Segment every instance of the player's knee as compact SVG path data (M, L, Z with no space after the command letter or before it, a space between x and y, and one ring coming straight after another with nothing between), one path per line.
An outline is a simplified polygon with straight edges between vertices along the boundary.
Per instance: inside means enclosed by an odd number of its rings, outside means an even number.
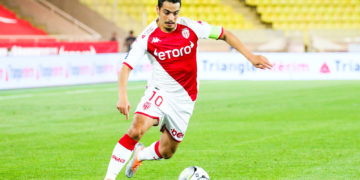
M162 155L164 159L170 159L174 154L175 153L170 153L166 152L168 153L163 153Z
M162 153L161 154L164 159L169 159L175 154L176 150L176 148L168 148Z
M133 139L137 141L139 141L143 135L145 133L140 129L134 128L130 128L128 131L128 135Z

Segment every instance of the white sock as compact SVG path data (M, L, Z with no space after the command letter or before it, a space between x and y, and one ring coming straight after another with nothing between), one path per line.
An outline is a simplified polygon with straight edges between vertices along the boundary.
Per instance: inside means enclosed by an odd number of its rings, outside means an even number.
M157 142L155 142L141 151L140 151L138 156L138 160L142 161L147 160L158 160L162 159L162 158L158 150L159 142L158 140Z
M129 159L132 153L132 151L128 149L121 145L122 144L117 143L113 151L110 162L108 168L107 173L105 177L105 179L110 179L115 180L118 174Z

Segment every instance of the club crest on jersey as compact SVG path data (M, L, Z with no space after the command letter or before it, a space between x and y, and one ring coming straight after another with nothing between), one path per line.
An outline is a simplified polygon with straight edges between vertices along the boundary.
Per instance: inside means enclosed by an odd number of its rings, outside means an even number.
M185 28L182 30L182 34L185 39L188 39L190 35L190 33L188 29L189 28Z
M161 60L163 60L175 58L186 55L190 54L192 51L193 46L194 48L194 44L191 40L190 42L190 45L183 47L182 47L179 49L174 49L165 51L157 52L157 49L155 49L154 54L156 56Z
M151 103L150 102L146 102L145 104L144 102L143 109L145 110L149 109L151 107Z
M157 43L161 41L158 37L154 37L152 40L152 43Z

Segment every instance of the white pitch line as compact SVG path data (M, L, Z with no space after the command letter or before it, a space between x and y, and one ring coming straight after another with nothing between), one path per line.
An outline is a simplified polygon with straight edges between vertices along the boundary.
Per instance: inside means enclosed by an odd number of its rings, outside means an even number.
M75 94L84 94L85 93L96 92L92 90L76 90L74 91L66 91L65 94L70 94L68 95Z
M21 95L16 95L4 96L0 97L0 100L8 100L22 98L26 98L33 97L33 95L27 94L23 94Z
M8 100L24 98L39 97L54 96L58 96L59 94L64 95L71 95L82 94L98 92L115 92L119 89L115 88L108 88L104 89L92 89L78 90L68 91L62 92L64 91L54 93L50 93L34 94L26 94L14 95L4 96L0 96L0 101L4 100ZM134 86L132 87L128 87L128 90L132 90L143 89L145 90L145 86Z

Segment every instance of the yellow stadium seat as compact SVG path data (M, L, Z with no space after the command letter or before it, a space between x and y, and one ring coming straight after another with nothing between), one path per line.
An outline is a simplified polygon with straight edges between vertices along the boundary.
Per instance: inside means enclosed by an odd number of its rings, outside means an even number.
M257 12L261 14L261 20L266 23L272 23L274 29L296 29L296 28L305 30L310 29L329 29L334 28L338 29L349 28L358 28L360 23L360 0L245 0L246 4L257 7Z
M136 20L141 23L144 19L144 12L145 14L146 23L152 22L157 16L155 10L156 5L158 1L148 0L139 0L135 1L131 0L78 0L91 8L97 11L106 18L110 20L116 21L117 25L127 28L134 28L134 22L128 22ZM230 28L235 29L253 28L253 24L250 23L245 20L242 15L235 12L234 11L231 6L224 5L221 0L182 0L182 5L181 16L185 16L191 19L198 20L202 20L206 21L211 24L218 25L223 25ZM255 4L264 0L246 0L247 3L251 3ZM265 9L271 10L271 8L264 6ZM266 2L270 2L273 0L266 0ZM113 14L117 12L117 15Z

